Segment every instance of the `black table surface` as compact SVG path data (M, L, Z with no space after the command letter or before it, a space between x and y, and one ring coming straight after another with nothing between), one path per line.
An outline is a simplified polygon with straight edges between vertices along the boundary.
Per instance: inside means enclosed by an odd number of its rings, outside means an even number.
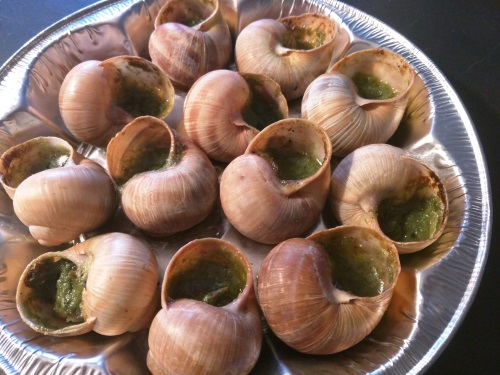
M461 99L474 124L487 161L493 198L492 212L500 211L499 200L495 198L499 188L500 178L497 168L500 162L500 1L496 0L350 0L344 2L377 18L402 34L430 58L447 78ZM499 295L500 237L494 223L487 263L474 300L456 332L425 374L500 374L500 339L499 330L500 322ZM95 2L90 0L0 0L0 66L24 44L42 30L69 14Z

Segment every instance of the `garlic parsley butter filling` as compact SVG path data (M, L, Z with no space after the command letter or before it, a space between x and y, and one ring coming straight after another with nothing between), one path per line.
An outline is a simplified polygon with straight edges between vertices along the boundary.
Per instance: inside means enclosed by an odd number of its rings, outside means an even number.
M444 209L442 200L431 192L427 194L422 193L416 194L406 199L399 197L392 197L384 199L378 206L378 218L381 229L387 236L396 241L404 242L419 241L425 240L431 238L439 229L443 221Z
M281 180L300 180L313 175L321 166L321 162L316 159L307 152L301 152L286 148L284 149L269 149L261 155L267 159Z
M191 264L182 272L176 274L170 281L168 292L169 296L173 299L188 298L204 302L214 306L220 307L226 305L236 299L244 288L246 283L246 269L240 264L231 259L230 254L226 254L227 260L231 264L204 259L196 259L190 262ZM224 253L223 249L219 250Z
M79 323L84 321L82 310L82 295L87 277L86 272L82 269L78 269L74 263L66 259L55 260L50 257L42 262L33 264L24 282L26 286L32 289L32 292L29 304L31 314L38 319L43 319L41 313L47 304L52 307L57 316L69 322L75 323ZM46 321L42 323L50 323Z
M366 99L383 100L389 99L394 97L397 95L397 91L390 85L386 82L372 75L369 75L360 73L353 76L353 81L357 89L360 96Z

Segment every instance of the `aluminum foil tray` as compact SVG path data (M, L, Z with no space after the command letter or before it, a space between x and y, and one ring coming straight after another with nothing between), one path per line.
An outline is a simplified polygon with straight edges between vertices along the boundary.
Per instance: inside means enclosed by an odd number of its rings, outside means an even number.
M351 39L351 50L380 45L401 54L419 73L404 120L389 143L402 147L429 164L444 181L450 198L450 215L447 227L438 242L418 253L401 256L403 269L388 311L374 331L358 345L336 355L318 356L300 354L280 342L270 331L266 329L261 355L252 374L372 373L413 374L423 372L443 348L465 315L477 288L484 265L490 240L491 216L489 182L484 157L473 126L460 100L438 68L408 40L376 19L338 1L292 0L226 0L221 2L230 26L237 31L257 18L274 18L307 12L323 13L336 19ZM36 136L53 135L68 139L72 137L61 121L57 103L58 90L66 73L80 61L129 54L148 58L147 43L157 12L164 1L148 0L103 1L82 10L48 28L17 52L0 70L0 153L15 144ZM11 202L2 189L0 199L0 371L15 374L146 374L147 331L115 337L106 337L91 333L78 337L64 338L47 337L30 330L20 319L15 302L16 287L20 274L29 261L46 250L37 243L14 215ZM174 252L191 239L211 236L229 240L244 250L252 262L255 275L262 259L271 248L244 238L227 223L220 208L192 230L161 240L147 238L133 227L111 223L104 230L121 230L142 238L153 246L161 268L160 275ZM182 105L185 93L178 91L174 111L166 121L173 127L182 126ZM104 150L79 143L78 150L86 156L105 164ZM329 225L323 218L317 225L316 231ZM291 116L297 116L301 111L292 105Z

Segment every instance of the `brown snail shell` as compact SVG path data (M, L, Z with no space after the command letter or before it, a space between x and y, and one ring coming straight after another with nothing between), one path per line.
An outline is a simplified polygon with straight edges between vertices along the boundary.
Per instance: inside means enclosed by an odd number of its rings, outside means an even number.
M154 375L163 374L247 374L254 366L259 356L262 339L262 330L260 313L254 291L252 269L245 255L229 242L214 238L205 238L192 241L178 251L167 266L163 280L161 297L162 307L153 320L149 334L149 350L147 358L148 367Z
M66 76L62 84L59 95L59 105L62 118L69 131L77 138L82 141L100 147L104 147L114 135L135 117L149 115L162 118L167 116L171 111L174 104L174 89L168 77L157 67L149 61L140 57L130 56L118 56L103 61L89 60L76 65Z
M16 298L17 307L23 321L35 331L49 336L73 336L83 334L92 330L102 335L111 336L138 331L148 326L157 310L158 264L153 252L145 243L130 235L122 233L109 233L88 239L64 251L47 252L34 259L25 269L19 281ZM69 273L69 277L65 279L63 268L64 263L73 267ZM65 289L65 283L70 283L77 280L71 287ZM81 297L81 301L74 300L75 296Z
M307 88L302 99L301 116L316 123L326 131L332 142L334 156L342 157L359 147L369 144L386 142L394 134L405 112L409 97L409 93L414 80L415 72L408 62L398 54L385 49L378 48L361 50L348 55L341 59L324 74L315 79ZM360 95L358 86L354 83L363 80L375 79L387 84L392 88L392 97L388 98L364 94Z
M230 162L236 157L243 154L249 143L259 131L269 124L288 117L288 107L287 102L280 89L279 85L268 77L256 74L245 74L223 69L209 72L196 81L187 94L184 106L184 124L187 135L194 142L212 159L223 162Z
M74 150L68 142L55 137L38 137L12 147L4 152L0 160L1 175L0 182L13 201L14 212L22 223L28 226L32 235L41 245L54 246L74 240L81 234L96 229L106 222L114 213L118 202L116 189L105 169L95 162L85 158Z
M412 157L400 148L385 144L375 144L361 147L345 157L332 173L329 197L332 211L338 220L343 224L364 226L372 228L391 238L400 253L409 253L423 249L438 239L446 226L448 215L448 199L446 190L440 178L423 162Z
M274 244L303 233L316 223L325 203L329 186L330 172L331 145L326 133L312 122L302 119L285 119L270 125L263 130L252 140L244 154L233 160L226 168L221 176L220 195L223 210L230 223L242 234L258 242Z
M219 8L219 2L215 0L167 0L161 9L155 20L155 29L149 39L149 50L152 61L164 71L175 84L184 88L189 87L200 77L210 71L226 67L229 63L233 51L231 34L228 26Z
M288 100L293 100L302 96L307 86L319 75L326 72L332 60L335 41L338 31L338 27L335 21L330 18L320 14L307 13L297 16L291 16L278 19L263 19L255 21L246 26L238 35L235 45L235 58L238 71L267 75L280 85L283 93Z
M136 119L126 126L108 143L106 159L110 175L119 186L122 207L126 216L139 228L154 236L168 236L190 228L205 219L214 208L218 194L218 181L215 169L209 159L200 149L187 139L179 135L162 120L149 116L143 116Z
M273 248L263 261L259 269L257 292L259 303L267 322L274 333L289 346L300 352L311 354L330 354L342 351L356 344L369 334L379 322L388 306L400 271L400 265L397 251L392 242L372 229L352 226L340 226L335 228L317 232L306 238L294 238L284 241Z

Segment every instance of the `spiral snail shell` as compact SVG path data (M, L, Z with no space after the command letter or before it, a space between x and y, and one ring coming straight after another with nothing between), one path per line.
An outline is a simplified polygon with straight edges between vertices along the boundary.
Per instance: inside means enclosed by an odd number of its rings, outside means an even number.
M184 124L187 135L194 142L213 160L224 162L230 162L236 157L242 155L250 142L260 130L272 123L288 117L288 107L287 102L278 84L266 76L255 74L247 74L226 70L216 70L206 74L196 81L187 94L184 106Z
M119 187L122 207L126 216L139 228L154 236L168 236L190 228L205 219L214 208L218 194L218 181L215 169L209 159L200 149L187 139L181 136L167 125L164 121L150 116L143 116L136 119L126 126L109 142L106 157L109 173Z
M310 354L333 354L344 350L358 343L371 332L381 319L391 299L400 271L398 252L392 242L372 229L352 226L340 226L318 232L306 238L292 238L282 242L272 249L262 262L259 270L257 290L258 299L264 315L271 329L284 343L298 351Z
M149 39L149 51L153 63L160 67L174 83L182 88L188 88L200 77L210 71L226 67L229 63L233 51L231 34L228 26L219 8L219 0L168 0L161 8L155 20L155 28Z
M28 264L21 276L17 289L16 302L22 320L35 331L49 336L73 336L83 334L93 330L101 335L111 336L138 331L148 326L157 310L158 264L153 252L145 243L130 235L122 233L109 233L88 239L64 251L48 252L41 255Z
M423 249L438 239L446 226L449 208L447 192L439 176L425 164L398 147L385 144L374 144L361 147L345 157L332 173L329 197L331 210L340 222L347 225L357 225L369 227L379 231L392 240L400 253L409 253Z
M30 233L41 244L47 246L55 246L74 240L81 234L96 229L106 222L114 213L118 201L116 189L105 169L95 162L85 158L74 150L68 142L56 137L38 137L12 147L5 152L0 159L1 176L0 182L13 201L14 212L22 223L29 227Z
M307 13L297 16L291 16L278 19L262 19L252 22L241 31L236 40L235 47L235 60L238 71L243 72L267 75L279 84L283 93L288 100L293 100L302 96L307 86L319 75L326 72L332 61L335 41L339 29L335 21L321 14Z
M251 141L244 154L233 160L226 168L221 176L220 195L223 210L230 223L245 236L262 243L275 244L288 238L302 234L316 223L325 203L329 186L330 172L331 144L325 132L313 123L303 119L284 119L271 124L263 130Z
M59 107L62 118L69 131L79 140L100 147L105 147L113 136L135 117L149 115L161 118L166 117L172 110L174 103L174 89L168 77L157 67L152 63L144 58L132 56L117 56L103 61L89 60L76 65L64 78L59 95Z
M410 90L413 84L415 73L413 69L405 59L399 55L386 49L378 48L358 51L343 57L325 73L316 78L307 88L302 99L301 110L301 116L316 123L326 131L332 142L334 156L343 157L357 148L369 144L387 142L397 129L406 109Z
M262 330L260 313L254 291L252 270L246 256L232 244L224 240L213 238L205 238L191 241L178 251L167 266L163 280L161 297L162 307L153 320L149 334L149 350L147 358L148 367L154 375L163 374L247 374L254 366L259 356L262 339Z

